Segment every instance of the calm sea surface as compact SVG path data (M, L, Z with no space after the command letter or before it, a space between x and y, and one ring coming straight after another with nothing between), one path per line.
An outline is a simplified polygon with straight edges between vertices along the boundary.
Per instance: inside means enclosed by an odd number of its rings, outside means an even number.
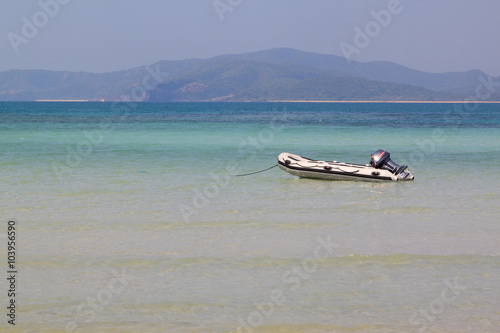
M500 104L296 103L167 103L163 104L91 103L0 103L0 211L1 281L2 332L438 332L500 332ZM276 168L247 177L234 176L275 166L278 154L285 151L312 158L366 164L377 149L386 149L396 163L409 165L416 181L400 183L340 182L299 179ZM8 298L7 221L16 222L16 296ZM8 323L9 299L16 299L16 327Z

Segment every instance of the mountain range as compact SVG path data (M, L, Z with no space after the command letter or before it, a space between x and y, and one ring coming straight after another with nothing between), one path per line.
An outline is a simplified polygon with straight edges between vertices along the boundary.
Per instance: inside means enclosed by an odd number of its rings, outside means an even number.
M377 101L432 101L476 99L500 100L500 89L487 88L486 82L499 80L477 70L463 72L431 73L416 70L386 61L363 62L347 61L344 57L311 53L285 48L267 50L241 54L225 55L204 59L191 59L175 61L160 61L150 65L115 72L101 73L37 70L11 70L0 72L0 101L64 100L93 100L116 101L130 100L156 102L173 101L292 101L300 100L319 101L354 101L358 100ZM475 96L478 87L482 85L481 95Z

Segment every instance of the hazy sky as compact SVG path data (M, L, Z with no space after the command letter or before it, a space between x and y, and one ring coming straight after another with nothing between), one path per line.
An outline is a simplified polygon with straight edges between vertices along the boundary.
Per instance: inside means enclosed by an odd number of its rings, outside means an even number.
M412 68L433 72L459 71L478 69L495 76L500 76L500 1L494 0L238 0L0 0L0 70L15 69L43 69L100 72L128 69L162 60L176 60L188 58L204 58L222 54L255 51L278 47L288 47L310 52L343 55L341 44L350 51L350 58L360 61L389 60Z

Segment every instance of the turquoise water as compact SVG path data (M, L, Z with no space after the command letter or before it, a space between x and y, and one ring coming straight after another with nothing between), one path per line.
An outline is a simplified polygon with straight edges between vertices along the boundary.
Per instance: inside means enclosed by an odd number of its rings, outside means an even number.
M0 103L0 214L5 222L0 234L2 255L6 258L6 221L14 219L18 228L18 318L14 331L25 332L321 332L497 332L500 325L500 221L500 104L296 103L180 103L149 104L105 103ZM274 165L278 154L285 151L312 158L366 164L377 149L387 149L396 163L409 165L416 181L403 183L338 182L298 179L276 168L247 178L233 175L261 170ZM1 303L7 305L7 282L3 282Z

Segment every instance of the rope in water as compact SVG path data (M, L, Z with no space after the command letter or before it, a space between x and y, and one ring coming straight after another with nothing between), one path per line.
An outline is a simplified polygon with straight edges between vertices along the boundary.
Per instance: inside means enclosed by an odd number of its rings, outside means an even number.
M237 177L246 176L247 176L263 172L267 171L274 168L278 166L278 164L275 165L266 169L255 172L244 174L236 175Z

